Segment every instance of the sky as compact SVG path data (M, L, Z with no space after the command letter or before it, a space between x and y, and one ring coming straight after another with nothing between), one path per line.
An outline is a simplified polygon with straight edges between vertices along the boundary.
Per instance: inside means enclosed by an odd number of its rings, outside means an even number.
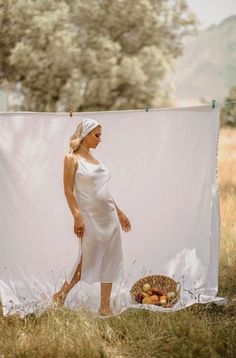
M199 27L200 29L204 29L208 27L213 24L218 24L227 17L232 15L236 15L236 0L186 0L189 6L195 13L201 22L202 23Z

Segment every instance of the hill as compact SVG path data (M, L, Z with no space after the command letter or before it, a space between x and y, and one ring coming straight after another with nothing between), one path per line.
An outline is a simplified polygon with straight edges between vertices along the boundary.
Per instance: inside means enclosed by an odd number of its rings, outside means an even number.
M221 101L228 93L230 88L236 84L236 14L224 20L218 25L214 25L203 31L199 32L197 36L186 38L184 44L185 47L183 55L177 62L176 71L174 77L174 81L176 89L176 96L179 98L215 98Z

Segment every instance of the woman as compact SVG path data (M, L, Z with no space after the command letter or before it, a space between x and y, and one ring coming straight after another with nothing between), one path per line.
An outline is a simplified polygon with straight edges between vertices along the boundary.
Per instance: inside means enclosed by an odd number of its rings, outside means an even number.
M109 170L102 163L97 161L90 152L90 148L96 148L101 140L101 125L96 121L92 119L84 119L78 126L74 134L70 140L70 153L66 154L64 161L64 192L70 209L74 219L74 232L81 241L82 254L69 276L69 279L65 281L61 289L53 295L53 300L56 304L63 305L66 297L71 289L80 279L90 283L97 282L101 282L101 298L100 307L98 312L102 315L111 315L112 311L110 307L110 297L113 282L123 276L123 261L120 230L120 225L125 232L130 231L131 227L130 223L127 217L117 206L111 196L108 189L108 182L110 178Z

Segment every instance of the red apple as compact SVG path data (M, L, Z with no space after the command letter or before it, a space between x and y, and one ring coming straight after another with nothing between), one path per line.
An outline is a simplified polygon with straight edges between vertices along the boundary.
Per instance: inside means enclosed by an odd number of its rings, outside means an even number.
M158 296L156 295L152 295L151 298L153 303L157 303L159 300Z

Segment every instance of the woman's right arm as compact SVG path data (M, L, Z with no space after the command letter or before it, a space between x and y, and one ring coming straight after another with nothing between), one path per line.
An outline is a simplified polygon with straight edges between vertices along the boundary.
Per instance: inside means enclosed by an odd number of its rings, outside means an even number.
M69 153L65 155L64 162L64 191L68 205L72 214L74 218L74 230L75 234L81 238L82 238L84 230L84 226L79 207L75 197L73 193L75 178L76 167L78 164L74 157L70 154Z

